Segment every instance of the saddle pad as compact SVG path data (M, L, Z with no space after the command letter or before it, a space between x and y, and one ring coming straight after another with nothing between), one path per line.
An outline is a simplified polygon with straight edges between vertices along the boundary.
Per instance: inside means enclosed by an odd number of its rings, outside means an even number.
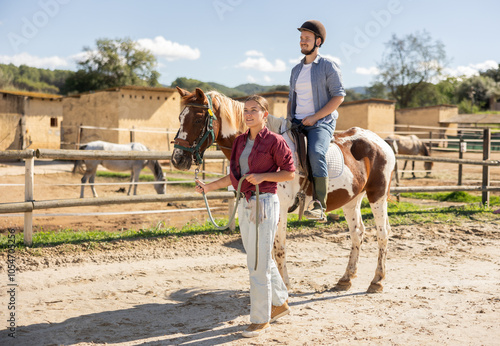
M326 155L326 159L328 168L329 179L334 179L342 175L344 166L344 158L342 152L336 143L332 142Z

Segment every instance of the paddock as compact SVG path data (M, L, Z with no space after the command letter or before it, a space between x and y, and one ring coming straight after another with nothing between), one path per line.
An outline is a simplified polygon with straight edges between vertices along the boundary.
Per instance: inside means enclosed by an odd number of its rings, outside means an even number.
M259 344L271 345L392 344L396 345L421 344L495 344L500 336L497 326L500 301L498 250L500 243L500 219L492 222L477 221L459 225L425 224L392 227L387 264L388 277L384 294L365 294L366 283L370 280L377 251L374 228L368 228L361 255L358 276L349 292L330 291L343 272L350 245L347 228L334 223L315 229L291 230L288 234L289 268L292 284L290 295L291 314L272 325L271 331L257 340L242 340L238 334L248 323L249 295L245 257L238 234L201 235L96 244L64 245L30 249L16 253L18 296L17 341L28 344L86 344L113 343L122 345L157 344L211 345L218 344L244 345ZM206 212L187 209L203 208L203 201L174 202L170 207L164 202L85 207L84 212L96 215L34 217L34 231L71 228L113 230L148 227L162 221L171 226L206 221ZM80 175L71 175L72 164L68 163L68 170L34 176L34 196L36 200L67 199L78 197ZM400 184L406 186L435 186L456 185L457 164L437 162L431 178L401 180ZM9 201L24 200L24 173L20 175L1 175L1 184L18 184L7 188L14 192ZM464 186L481 186L482 166L464 164ZM0 217L2 233L14 225L18 231L23 227L23 214L16 217ZM121 197L126 193L118 191L127 184L100 186L103 197ZM174 210L170 213L123 215L97 215L101 212L145 211L149 210ZM82 213L81 206L57 210L40 210L33 213ZM174 185L167 186L167 193L191 193L191 188ZM500 169L491 168L491 186L500 186ZM6 276L6 253L2 252L0 274ZM137 194L148 196L151 186L139 185ZM482 154L466 152L465 159L481 160ZM227 215L227 203L213 204L222 208L216 215ZM450 152L433 152L434 157L450 158ZM0 327L0 341L6 340L7 330ZM217 165L207 164L207 171L217 171ZM1 195L5 196L6 186L0 186ZM493 153L491 159L499 160L498 153ZM5 300L9 298L3 290L0 295ZM49 169L48 161L36 160L46 164L45 171ZM0 171L8 169L5 163Z

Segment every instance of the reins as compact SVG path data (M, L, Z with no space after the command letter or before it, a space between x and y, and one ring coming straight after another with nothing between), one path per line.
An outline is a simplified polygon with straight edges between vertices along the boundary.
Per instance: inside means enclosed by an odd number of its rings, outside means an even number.
M239 201L242 195L241 192L241 187L242 183L246 178L246 174L240 178L238 184L236 193L237 199L236 197L235 207L232 214L229 219L228 223L226 225L220 226L216 223L211 213L210 209L206 195L204 191L202 193L207 211L211 222L217 230L224 230L228 228L230 224L234 221ZM259 244L258 246L259 236L258 228L259 220L259 184L255 185L256 189L256 206L255 204L256 211L255 230L256 234L255 249L255 263L254 270L256 270L258 265L258 256ZM196 168L195 173L195 182L198 178L199 168Z

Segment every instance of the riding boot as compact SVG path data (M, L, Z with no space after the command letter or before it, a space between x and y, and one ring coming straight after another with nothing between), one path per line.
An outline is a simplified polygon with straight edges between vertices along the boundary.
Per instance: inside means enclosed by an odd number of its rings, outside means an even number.
M328 190L328 177L313 177L314 183L314 197L319 203L315 201L314 204L313 209L309 211L309 210L305 211L304 214L308 219L324 220L325 216L326 209L326 205Z

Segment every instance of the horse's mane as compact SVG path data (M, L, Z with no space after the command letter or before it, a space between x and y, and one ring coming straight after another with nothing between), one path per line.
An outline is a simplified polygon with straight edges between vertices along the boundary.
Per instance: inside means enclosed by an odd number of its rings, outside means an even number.
M217 99L220 105L220 115L223 121L228 124L228 126L236 132L241 133L245 132L247 128L243 118L243 111L244 105L242 102L236 101L216 91L211 91L206 94L209 95L214 99Z

